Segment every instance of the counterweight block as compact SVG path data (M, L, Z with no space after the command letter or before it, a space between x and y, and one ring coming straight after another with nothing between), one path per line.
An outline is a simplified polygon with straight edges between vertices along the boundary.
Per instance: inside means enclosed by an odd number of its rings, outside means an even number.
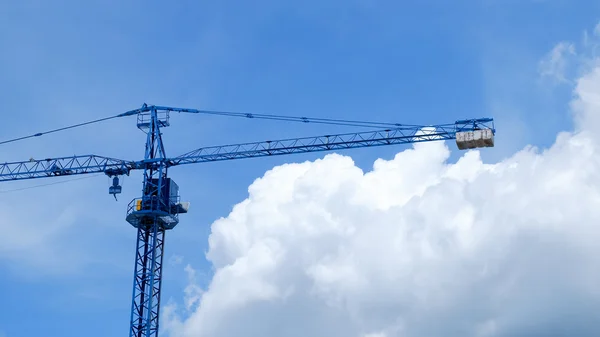
M458 149L463 150L468 149L490 147L494 147L494 135L492 129L481 129L478 130L459 132L456 133L456 142Z

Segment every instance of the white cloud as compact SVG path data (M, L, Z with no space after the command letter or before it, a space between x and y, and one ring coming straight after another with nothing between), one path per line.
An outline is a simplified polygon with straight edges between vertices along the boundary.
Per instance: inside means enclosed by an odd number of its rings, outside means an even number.
M22 264L52 273L63 273L69 270L77 269L78 265L74 264L75 260L72 256L66 255L61 246L56 244L59 238L76 223L76 219L83 213L77 205L71 205L58 212L47 211L48 216L31 217L37 220L31 222L23 221L24 214L30 214L32 208L37 208L31 202L25 203L18 203L12 202L8 204L0 203L0 214L4 214L0 221L0 231L4 234L0 246L0 258L6 258L10 261L16 261L18 264Z
M596 135L600 122L600 71L600 67L590 70L576 82L572 111L576 124L575 133L559 133L552 147L543 150L527 147L503 161L493 164L483 164L477 151L466 152L455 164L446 163L451 150L443 143L416 144L413 148L400 152L391 160L378 160L370 172L362 172L347 155L329 154L319 161L277 166L250 185L248 198L235 206L228 216L213 223L208 256L215 266L215 275L208 289L201 294L201 302L186 319L179 319L171 305L163 316L163 326L172 336L195 337L209 336L226 337L245 335L356 337L469 336L540 336L569 331L568 335L593 336L600 334L596 314L600 308L600 256L597 251L600 240L600 140ZM504 135L510 135L510 130L498 130Z
M188 276L188 287L187 285L184 291L185 293L185 298L186 310L190 311L196 309L196 307L200 302L203 291L197 283L196 271L188 264L184 269Z
M130 264L119 259L113 257L122 252L119 244L107 251L104 245L98 244L106 239L113 243L123 239L130 243L131 233L130 226L123 226L122 212L98 212L97 209L121 209L109 195L103 193L109 183L108 178L99 176L93 177L77 183L62 184L0 194L4 197L0 202L0 231L2 235L0 246L0 266L9 268L12 272L31 279L40 279L40 276L65 277L71 278L77 275L89 275L88 267L94 264L96 272L98 264L105 264L114 270ZM0 184L0 190L7 191L25 187L41 186L47 182L36 181L6 182ZM56 182L62 182L59 177ZM97 191L101 193L99 197Z
M183 261L183 256L177 255L172 255L169 259L169 263L172 265L178 265L182 263Z
M539 72L542 77L549 77L561 82L569 82L566 74L568 69L569 58L576 55L574 43L560 42L540 61L539 68Z
M384 333L371 333L364 335L364 337L386 337L388 336Z

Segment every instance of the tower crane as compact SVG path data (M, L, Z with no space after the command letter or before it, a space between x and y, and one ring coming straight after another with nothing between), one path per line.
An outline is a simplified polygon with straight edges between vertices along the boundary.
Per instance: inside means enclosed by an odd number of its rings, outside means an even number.
M137 229L137 235L129 337L157 337L159 332L159 317L165 232L174 228L179 222L179 215L189 211L189 203L181 202L178 185L166 174L170 168L179 165L281 155L403 144L444 140L455 140L457 147L461 150L494 146L495 128L493 118L463 119L450 124L430 125L411 125L332 119L212 111L159 106L143 104L141 108L91 122L70 126L74 127L119 117L137 116L137 127L147 134L144 159L136 161L130 161L95 155L86 155L23 161L0 164L0 182L97 173L103 173L113 180L108 192L115 197L123 190L118 181L120 176L127 175L134 170L144 171L141 197L133 200L127 204L126 221ZM170 125L170 113L183 113L204 114L298 122L367 127L375 129L370 131L258 142L199 148L176 157L167 157L160 129ZM63 130L68 127L6 141L0 144Z

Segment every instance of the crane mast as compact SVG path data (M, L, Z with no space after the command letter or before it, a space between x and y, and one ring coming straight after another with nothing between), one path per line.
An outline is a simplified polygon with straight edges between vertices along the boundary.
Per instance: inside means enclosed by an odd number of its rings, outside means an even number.
M451 124L443 124L431 126L349 121L314 118L247 114L164 107L144 104L141 108L123 113L113 117L137 116L137 127L146 133L145 155L142 161L130 161L94 155L52 158L0 164L0 182L29 179L96 173L103 173L113 178L113 183L108 192L116 197L120 193L119 176L128 175L133 170L143 170L142 196L128 203L126 219L137 231L129 337L158 337L164 249L166 231L174 228L179 222L179 214L188 213L189 203L181 202L178 185L167 175L168 169L173 166L239 159L347 149L446 140L456 140L457 147L461 150L484 147L493 147L495 131L492 118L483 118L459 120ZM288 121L375 127L386 127L373 131L289 139L198 148L176 157L167 157L162 139L161 128L169 126L169 112L206 114Z
M177 222L176 214L171 215L169 211L171 195L166 194L164 187L170 185L164 160L166 156L159 126L168 126L168 112L160 119L156 109L151 109L149 113L142 113L138 115L138 128L147 132L147 138L144 159L146 163L158 162L158 165L144 165L142 198L132 201L136 207L128 207L127 221L137 228L137 238L130 326L130 337L158 336L161 286L165 230L174 227Z

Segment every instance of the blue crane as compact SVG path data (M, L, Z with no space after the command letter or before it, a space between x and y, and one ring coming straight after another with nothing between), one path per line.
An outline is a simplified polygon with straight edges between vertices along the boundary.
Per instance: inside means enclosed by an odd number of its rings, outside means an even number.
M175 227L179 221L179 214L188 213L189 203L181 202L178 185L168 177L167 171L171 167L180 165L259 157L348 149L444 140L455 140L458 148L462 150L474 148L493 147L495 131L493 118L464 119L450 124L430 125L411 125L318 118L297 117L175 108L143 104L141 108L103 119L2 142L0 144L41 135L118 117L137 116L137 127L147 134L144 160L130 161L94 155L87 155L24 161L0 164L0 182L51 177L103 173L113 179L109 191L114 197L122 191L119 181L120 176L129 175L132 170L143 170L142 196L131 201L127 207L126 220L137 229L137 237L129 337L158 336L164 242L165 232ZM169 114L174 112L217 115L237 117L376 128L370 131L248 143L200 148L176 157L167 157L163 143L161 129L170 125Z

